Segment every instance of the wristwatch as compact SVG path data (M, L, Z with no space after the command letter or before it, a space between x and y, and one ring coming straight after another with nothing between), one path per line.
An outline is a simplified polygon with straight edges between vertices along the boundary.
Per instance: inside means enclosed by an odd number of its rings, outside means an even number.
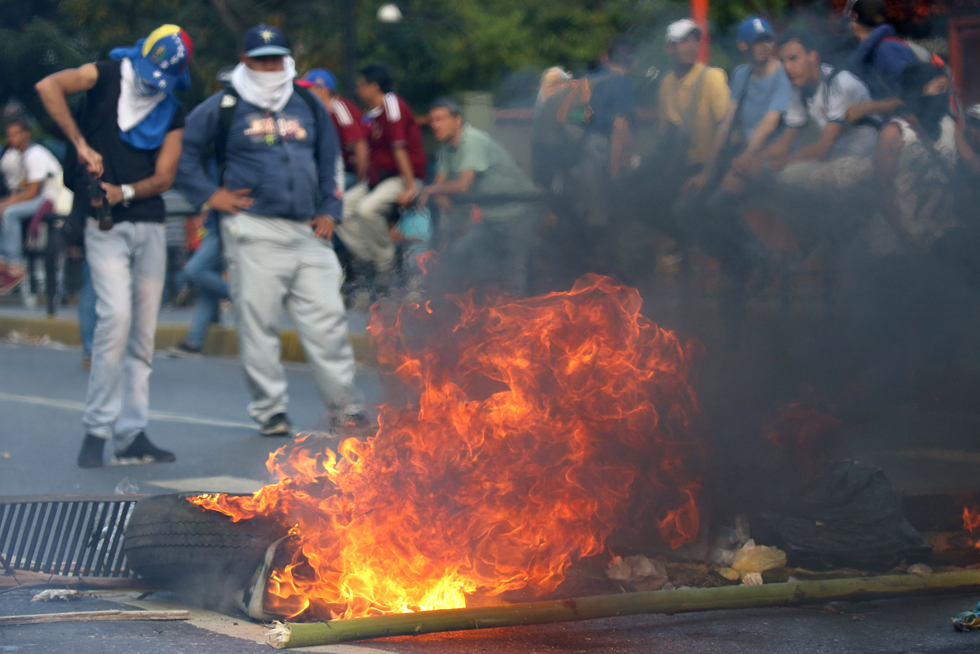
M124 207L128 207L130 202L135 196L135 190L133 186L129 184L122 184L120 188L121 188L123 199L122 203Z

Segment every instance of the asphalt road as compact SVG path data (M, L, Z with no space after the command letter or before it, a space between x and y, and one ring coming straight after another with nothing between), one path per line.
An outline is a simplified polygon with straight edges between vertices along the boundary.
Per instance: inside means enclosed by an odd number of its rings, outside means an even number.
M971 653L980 651L980 632L956 633L948 618L972 606L976 597L956 596L837 604L831 607L710 612L669 616L658 615L617 618L530 627L493 629L399 638L297 650L346 654L377 654L382 651L403 654L557 654L561 653L680 654L789 654L801 653L936 654ZM93 622L11 626L0 629L0 652L102 654L109 652L132 654L229 654L271 651L265 640L266 627L235 618L194 610L190 622ZM134 608L111 601L89 598L70 603L31 603L29 593L0 595L0 615ZM141 602L122 597L125 602L152 609L187 608L164 596Z
M75 462L84 433L81 421L88 375L81 367L81 354L77 348L0 344L0 454L0 495L49 494L112 494L121 483L131 491L148 494L178 490L243 491L260 487L268 479L265 467L268 454L284 444L286 440L263 438L245 411L248 398L238 361L225 358L174 359L157 355L151 380L151 422L147 432L156 445L176 452L176 463L79 470ZM313 431L325 428L326 416L310 374L304 365L287 364L291 402L289 414L297 431ZM357 382L371 404L376 404L381 392L377 373L373 368L359 369Z

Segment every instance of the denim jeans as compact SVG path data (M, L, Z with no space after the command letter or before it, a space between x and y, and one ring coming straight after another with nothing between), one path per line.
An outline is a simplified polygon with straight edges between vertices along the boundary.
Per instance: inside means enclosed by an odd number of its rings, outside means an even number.
M185 340L186 344L196 348L200 348L212 323L216 321L219 314L220 301L229 297L228 287L222 276L223 264L223 255L220 237L216 231L208 230L198 248L188 261L181 274L183 281L194 285L198 292L190 329Z
M83 280L79 296L78 317L81 341L84 355L91 356L93 343L97 320L96 310L97 298L92 280L91 271L86 260L83 265Z
M43 203L45 198L38 196L33 199L8 206L2 213L2 227L3 237L0 243L0 259L9 264L22 265L22 221L32 216Z

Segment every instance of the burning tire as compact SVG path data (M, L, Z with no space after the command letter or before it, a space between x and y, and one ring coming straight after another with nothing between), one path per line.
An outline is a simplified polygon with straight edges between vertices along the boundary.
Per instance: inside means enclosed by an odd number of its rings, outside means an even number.
M255 519L233 522L225 515L190 504L187 499L195 494L168 494L143 498L136 504L125 531L124 549L129 567L141 577L167 588L200 591L200 597L205 605L219 607L228 603L235 592L248 586L252 575L263 561L266 551L271 544L286 534L287 530L273 520Z

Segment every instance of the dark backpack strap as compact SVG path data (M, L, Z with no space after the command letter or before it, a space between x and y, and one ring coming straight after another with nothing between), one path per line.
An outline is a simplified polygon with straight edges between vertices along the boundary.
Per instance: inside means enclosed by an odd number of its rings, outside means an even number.
M230 84L225 90L220 101L218 119L218 128L216 137L213 142L214 152L218 170L218 183L222 186L226 162L227 143L231 125L238 103L239 95ZM204 162L206 171L208 162Z

